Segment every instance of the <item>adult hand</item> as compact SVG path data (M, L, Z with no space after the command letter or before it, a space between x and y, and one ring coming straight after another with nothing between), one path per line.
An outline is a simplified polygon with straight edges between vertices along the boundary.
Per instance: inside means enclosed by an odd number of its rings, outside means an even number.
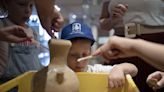
M104 2L103 5L100 17L100 26L102 30L104 30L108 31L112 29L113 28L115 28L116 24L118 27L121 23L121 25L123 24L123 20L122 18L128 9L128 6L123 4L119 4L114 7L111 7L110 10L108 9L110 6L110 1L106 1L108 2Z
M39 17L39 18L41 22L42 27L44 28L51 37L54 37L54 32L56 32L60 31L60 29L64 23L64 19L61 14L62 13L58 12L54 6L55 4L55 0L34 0L35 2L35 6L36 6Z
M94 52L93 53L92 55L95 56L99 55L104 57L105 59L109 60L113 59L122 58L134 56L136 56L136 54L133 50L133 48L132 48L134 44L132 43L136 40L132 39L125 38L121 37L113 36L108 38L110 39L105 44L99 48Z
M3 28L0 29L1 30L0 33L1 37L0 35L0 40L4 41L17 43L20 42L31 39L33 37L30 37L24 32L27 31L26 29L20 26L18 26L14 25L16 26L11 26Z
M113 17L122 18L128 9L128 5L120 4L116 5L112 10L112 13L110 13L114 15L112 15Z
M156 90L161 88L164 87L164 72L158 71L155 72L149 75L147 79L147 83L152 89Z
M53 18L51 22L52 23L51 26L51 30L54 30L55 32L59 32L61 27L62 27L64 23L64 19L60 12L58 12L55 8L54 13L54 15L56 11L56 17Z
M111 9L111 13L110 13L112 17L111 18L112 23L113 21L113 24L117 24L121 22L122 23L123 22L122 18L128 9L128 5L120 4L117 5L113 8Z
M42 27L46 29L47 33L52 37L54 37L54 32L59 32L61 27L62 27L64 23L64 19L60 12L58 12L54 7L54 12L53 12L49 15L52 15L47 17L42 14L41 21Z

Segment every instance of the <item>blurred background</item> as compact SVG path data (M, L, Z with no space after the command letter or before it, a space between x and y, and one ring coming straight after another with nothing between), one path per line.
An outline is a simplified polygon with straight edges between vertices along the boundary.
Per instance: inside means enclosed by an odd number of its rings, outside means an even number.
M93 51L99 46L106 42L108 37L109 37L109 32L105 31L101 31L99 25L99 19L101 11L102 5L102 1L104 0L55 0L56 4L54 6L57 10L61 12L64 17L65 21L65 25L72 22L77 21L83 22L89 25L92 29L93 35L94 33L94 37L96 40L96 42L92 48L92 52ZM39 35L38 39L39 39L40 42L42 47L39 56L41 63L46 66L47 65L49 64L49 56L48 41L50 38L50 37L42 27L39 20L35 7L33 8L33 12L31 16L29 21L28 22L30 26L36 30ZM0 17L6 17L6 15L4 12L0 10ZM92 64L97 63L102 63L94 60L90 63ZM61 33L55 33L56 37L59 37L59 34Z

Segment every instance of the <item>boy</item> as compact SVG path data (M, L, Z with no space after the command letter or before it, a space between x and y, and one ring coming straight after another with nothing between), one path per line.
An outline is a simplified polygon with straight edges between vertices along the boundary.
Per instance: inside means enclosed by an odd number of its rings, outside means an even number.
M83 57L87 56L91 54L91 47L94 43L95 41L92 34L91 29L85 24L79 22L76 22L72 23L63 28L62 32L61 33L61 39L69 40L72 42L72 46L70 49L68 56L67 63L68 65L73 71L78 72L109 72L110 74L109 78L109 82L108 82L111 88L118 87L122 87L125 82L125 74L131 74L129 75L134 76L136 75L138 71L136 67L133 65L129 63L124 63L112 66L104 66L100 64L96 64L92 66L90 65L88 65L88 61L87 60L82 62L77 62L77 59Z

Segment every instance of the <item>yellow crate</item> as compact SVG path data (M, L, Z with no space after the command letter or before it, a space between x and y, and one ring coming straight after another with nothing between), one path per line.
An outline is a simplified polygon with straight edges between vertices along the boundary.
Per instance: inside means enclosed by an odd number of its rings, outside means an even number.
M33 77L33 76L35 73L35 71L29 71L31 72L27 72L9 81L5 83L0 85L0 92L6 92L14 87L18 86L19 91L17 92L31 92L31 81Z
M80 92L139 92L139 91L133 80L130 75L126 75L126 81L125 85L121 88L114 88L112 89L108 87L108 74L106 73L77 73L79 81L80 81Z
M77 73L78 79L79 77L80 85L80 92L139 92L139 91L132 79L130 75L127 75L126 78L126 84L121 88L109 89L108 86L108 74L102 73L88 73L80 72L82 73ZM32 72L29 72L25 73L20 76L1 85L0 86L0 92L5 92L16 86L18 86L19 92L31 92L31 84L32 78L35 73L35 72L30 71Z

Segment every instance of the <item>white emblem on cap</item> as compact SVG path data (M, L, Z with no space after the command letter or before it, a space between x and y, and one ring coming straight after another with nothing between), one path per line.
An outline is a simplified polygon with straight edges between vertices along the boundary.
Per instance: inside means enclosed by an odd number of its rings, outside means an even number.
M81 24L79 23L75 23L73 24L72 25L72 30L71 34L73 34L78 33L83 34L83 32L81 32Z

